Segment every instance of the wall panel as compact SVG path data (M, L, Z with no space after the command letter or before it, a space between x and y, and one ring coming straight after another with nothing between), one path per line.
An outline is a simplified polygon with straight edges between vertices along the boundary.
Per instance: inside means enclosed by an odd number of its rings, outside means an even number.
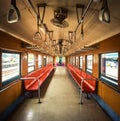
M21 95L22 89L22 81L18 81L18 82L13 83L7 87L0 91L0 113L3 111L10 105Z
M99 80L98 87L99 87L98 90L98 95L112 108L119 116L120 114L120 93L119 93L116 91L112 89L110 88L112 87L110 87L104 83L100 81Z
M83 57L83 70L85 70L86 66L85 57L86 55L93 54L94 56L93 73L94 76L99 79L99 70L100 72L99 65L99 55L102 53L115 52L119 52L119 58L120 56L120 33L118 34L100 42L101 43L97 43L99 46L99 48L92 51L90 51L82 53L76 54L80 56L82 55ZM104 83L100 81L98 81L97 89L97 93L101 98L102 99L119 115L120 115L120 70L119 68L118 70L118 75L119 79L118 77L119 88L117 90L119 91L117 91L111 87ZM119 59L119 67L120 69L120 57Z

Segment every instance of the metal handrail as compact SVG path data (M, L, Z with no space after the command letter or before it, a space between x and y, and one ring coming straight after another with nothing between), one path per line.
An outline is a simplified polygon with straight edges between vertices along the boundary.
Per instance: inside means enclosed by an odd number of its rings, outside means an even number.
M40 79L36 77L26 77L24 78L19 78L22 80L29 80L33 79L37 81L38 79L38 103L40 103Z

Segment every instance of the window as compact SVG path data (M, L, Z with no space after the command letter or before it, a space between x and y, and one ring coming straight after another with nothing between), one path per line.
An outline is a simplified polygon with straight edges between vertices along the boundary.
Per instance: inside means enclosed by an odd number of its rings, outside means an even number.
M80 56L80 67L82 70L83 64L83 56Z
M76 66L75 65L75 56L72 57L73 61L72 59L72 65Z
M42 56L40 55L38 55L38 68L41 68L42 66Z
M2 54L2 84L4 85L20 77L20 53L11 52L7 51L3 51Z
M79 58L80 57L76 56L76 66L79 67Z
M45 67L47 63L46 62L46 58L48 57L44 56L43 57L43 64Z
M49 63L53 64L53 57L50 56L49 59Z
M53 63L53 57L50 57L50 63L54 64Z
M88 55L87 58L87 72L92 73L93 65L93 56L92 55Z
M62 58L63 65L65 65L66 59L67 58L63 57Z
M34 54L30 54L29 52L28 57L28 72L34 71L35 69L35 59Z
M71 55L69 62L70 60L70 63L71 65L73 60Z
M65 57L59 56L57 57L56 58L56 65L59 66L64 66L65 64Z
M100 74L101 80L103 80L110 84L114 85L115 86L119 85L118 84L118 53L116 52L114 53L109 53L101 54L101 63L100 67L101 65L100 70Z

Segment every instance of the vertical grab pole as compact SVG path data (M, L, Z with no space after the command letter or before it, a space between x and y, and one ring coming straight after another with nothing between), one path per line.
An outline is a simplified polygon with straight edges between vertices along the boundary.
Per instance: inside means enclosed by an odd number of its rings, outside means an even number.
M40 79L38 79L38 103L40 103Z
M83 89L82 84L84 80L83 78L81 82L81 83L80 96L80 104L83 104L82 99L83 94L82 91Z

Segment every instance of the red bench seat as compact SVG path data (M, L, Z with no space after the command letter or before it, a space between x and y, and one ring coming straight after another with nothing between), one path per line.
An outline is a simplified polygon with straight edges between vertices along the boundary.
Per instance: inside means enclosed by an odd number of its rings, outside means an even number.
M68 63L67 68L70 74L73 78L81 90L81 95L80 99L81 97L80 101L82 104L82 92L90 93L94 93L96 88L96 78L92 76L92 75L85 72L81 70L80 70L74 66L70 64L69 65Z
M42 68L30 73L23 78L21 79L24 80L24 84L26 92L27 91L33 91L38 90L38 86L39 86L41 86L45 80L49 75L53 69L53 66L53 65L51 64L47 65L48 66ZM38 85L38 81L39 81L39 85Z

